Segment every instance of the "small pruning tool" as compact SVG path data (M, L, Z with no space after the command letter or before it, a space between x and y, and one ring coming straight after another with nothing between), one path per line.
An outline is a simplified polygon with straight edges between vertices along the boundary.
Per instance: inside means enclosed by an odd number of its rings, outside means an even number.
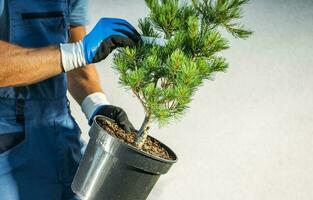
M141 38L143 42L143 43L150 44L154 44L160 46L164 46L166 45L168 41L167 39L152 37L145 36L141 36Z

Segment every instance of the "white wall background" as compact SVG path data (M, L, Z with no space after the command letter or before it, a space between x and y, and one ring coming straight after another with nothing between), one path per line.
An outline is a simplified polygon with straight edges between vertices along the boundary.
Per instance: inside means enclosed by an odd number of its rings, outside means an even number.
M152 134L174 149L179 157L179 161L166 176L162 177L150 196L149 200L273 200L313 200L313 56L313 0L252 0L249 5L245 7L245 23L255 32L251 39L244 41L231 39L231 49L224 53L230 63L230 68L227 74L217 74L215 82L208 82L195 96L190 110L180 123L173 124L166 128L161 130L155 127L151 130ZM102 84L111 102L125 109L136 126L140 126L143 116L143 111L135 99L121 87L117 85L118 77L111 68L112 64L112 56L104 62L97 65L102 79ZM147 14L143 0L92 0L90 9L91 21L89 29L96 23L97 19L103 16L125 18L135 24L137 20ZM79 107L73 102L73 112L87 138L88 127Z

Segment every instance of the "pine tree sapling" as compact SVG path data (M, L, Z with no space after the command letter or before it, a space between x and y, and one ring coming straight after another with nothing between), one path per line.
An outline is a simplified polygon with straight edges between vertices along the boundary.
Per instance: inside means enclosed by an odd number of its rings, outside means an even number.
M185 3L178 0L145 0L150 12L149 16L139 20L139 27L142 35L147 36L167 39L166 46L159 46L155 44L151 44L141 43L135 47L122 49L119 50L114 59L114 67L119 74L119 82L126 88L134 93L142 105L145 113L145 117L142 125L137 134L134 144L136 147L141 148L146 138L152 121L157 121L160 126L164 126L174 119L178 119L183 115L197 90L203 83L206 80L212 79L212 75L217 72L223 72L227 69L228 65L225 59L217 53L229 48L228 42L221 34L221 28L225 29L236 38L248 38L252 32L248 30L241 24L237 22L242 17L242 6L248 2L248 0L194 0L190 3Z

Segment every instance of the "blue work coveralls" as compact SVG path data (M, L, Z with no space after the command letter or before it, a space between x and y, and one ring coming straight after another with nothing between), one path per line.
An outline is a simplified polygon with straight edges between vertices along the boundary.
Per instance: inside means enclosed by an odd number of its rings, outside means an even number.
M72 181L81 158L81 150L83 145L80 139L80 130L70 113L68 101L66 96L67 86L67 81L65 73L36 84L23 87L10 87L0 88L0 118L2 122L0 126L1 133L10 132L3 120L11 125L21 126L24 129L25 137L22 142L0 154L0 200L64 200L77 199L70 187ZM36 48L51 45L55 45L68 42L69 32L69 0L8 0L9 28L9 42L23 47Z

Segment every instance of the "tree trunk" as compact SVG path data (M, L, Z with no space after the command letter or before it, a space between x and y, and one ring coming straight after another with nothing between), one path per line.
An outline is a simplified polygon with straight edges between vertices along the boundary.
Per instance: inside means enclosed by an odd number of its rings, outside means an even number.
M150 128L151 117L148 115L146 115L143 123L140 129L137 134L135 139L134 144L138 149L141 149L144 143L147 138L148 134L148 132Z

